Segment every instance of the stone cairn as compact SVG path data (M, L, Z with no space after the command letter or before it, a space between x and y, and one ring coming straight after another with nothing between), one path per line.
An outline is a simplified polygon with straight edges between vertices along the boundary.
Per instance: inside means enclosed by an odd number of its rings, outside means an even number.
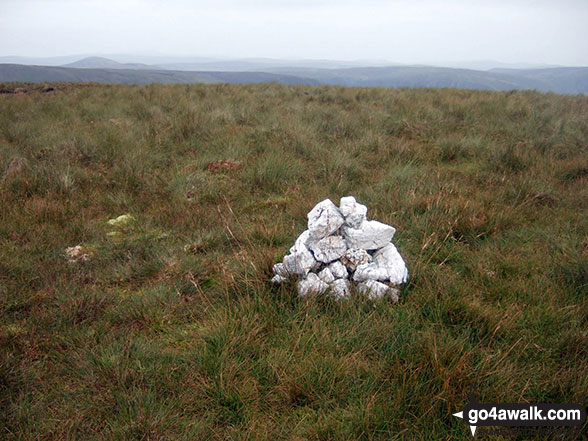
M372 220L366 220L367 207L357 202L353 196L341 197L339 209L330 199L319 202L308 214L308 229L301 234L282 262L274 265L272 282L280 284L289 279L295 279L299 295L304 296L313 293L318 294L329 293L336 298L342 299L350 296L352 283L356 284L358 292L373 299L387 295L397 302L399 291L396 287L407 282L409 275L404 261L391 240L396 232L394 227Z

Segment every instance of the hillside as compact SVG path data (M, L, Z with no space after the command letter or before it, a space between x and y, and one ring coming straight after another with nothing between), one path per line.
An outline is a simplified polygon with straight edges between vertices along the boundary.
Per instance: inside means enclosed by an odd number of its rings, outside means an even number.
M2 85L0 100L0 438L4 440L297 440L472 440L468 426L451 414L464 409L474 385L477 399L485 403L588 403L588 97L523 92L287 86L278 84L112 85L54 83ZM352 195L369 207L368 217L397 227L394 240L410 271L410 283L402 289L399 304L387 299L373 302L357 295L341 303L328 298L298 298L292 285L277 287L269 282L272 264L280 260L307 224L306 213L320 200ZM556 433L538 436L525 430L499 439L564 439ZM585 439L587 425L564 438ZM495 439L481 426L476 439ZM80 245L81 254L68 257L66 249Z
M491 71L509 75L515 75L519 77L551 85L551 90L560 93L565 93L570 94L581 93L588 94L588 68L584 67L563 67L559 68L539 69L514 70L512 69L495 69Z
M65 64L61 67L72 68L82 68L105 69L133 69L154 70L158 70L146 64L136 63L122 63L103 57L87 57L69 64Z
M162 84L185 83L218 83L223 82L241 84L267 82L278 82L284 84L319 84L315 80L297 77L291 75L260 72L198 72L161 70L113 69L73 68L42 66L31 66L8 64L0 64L0 82L92 82L110 84L148 84L157 83Z
M490 71L484 71L424 66L394 66L392 67L369 67L337 69L279 68L267 70L272 72L292 75L313 79L321 83L359 87L443 87L482 90L534 90L570 94L588 94L588 68L584 67L555 68L543 69L494 69Z
M394 87L434 87L491 90L533 89L544 90L549 89L551 84L547 81L520 77L513 73L509 74L470 70L421 66L369 67L338 69L313 69L297 68L272 69L273 72L293 74L303 77L311 78L322 83L350 86L355 87L359 86Z
M454 88L480 90L534 90L570 94L588 94L588 68L510 69L496 69L485 71L424 66L401 66L332 68L284 65L276 67L276 61L268 60L221 61L213 62L168 64L155 66L140 64L125 64L104 58L92 57L69 64L64 67L30 66L7 64L0 64L0 81L8 82L15 81L70 81L130 84L173 83L202 83L225 82L241 84L264 82L278 82L284 84L303 84L307 85L326 84L358 87L395 87ZM320 61L315 61L315 65L321 65Z

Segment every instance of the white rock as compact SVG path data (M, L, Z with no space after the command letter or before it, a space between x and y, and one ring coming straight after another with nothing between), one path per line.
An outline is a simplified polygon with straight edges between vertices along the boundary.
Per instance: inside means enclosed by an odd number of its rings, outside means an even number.
M328 236L311 245L311 249L316 260L326 263L336 260L343 256L347 250L346 241L340 236Z
M283 260L284 268L288 274L294 274L304 276L311 270L317 266L318 262L314 258L311 252L307 250L303 250L303 251L290 254L290 255L285 256Z
M340 213L344 216L345 220L345 224L353 228L359 228L363 221L365 220L367 212L367 207L364 205L358 203L353 196L349 196L341 198L340 203Z
M285 278L289 275L287 270L285 268L283 263L277 263L273 265L273 272L274 274Z
M403 259L395 246L391 243L390 243L375 253L373 257L374 263L385 269L388 275L388 280L395 285L399 285L407 282L409 277L408 270Z
M356 199L352 196L345 196L347 197L342 197L340 200L340 204L339 209L341 213L344 217L346 217L350 214L355 211L355 207L357 203Z
M346 279L337 279L332 282L329 286L331 291L331 293L334 297L338 299L342 299L347 297L351 294L350 287L350 282Z
M391 288L387 285L383 283L373 280L369 280L358 284L358 291L362 294L367 295L368 298L373 299L377 299L383 297L384 295L388 295L392 298L394 302L398 302L399 296L399 291L395 289Z
M301 252L308 249L315 241L311 238L309 230L305 230L296 240L294 245L290 249L290 253L294 253Z
M65 254L68 260L68 263L72 263L85 262L89 260L92 254L89 250L87 250L80 245L75 246L66 248L65 250Z
M378 249L386 245L390 242L396 231L394 227L373 220L371 221L364 221L358 229L344 226L341 230L349 248L356 248L366 250L373 250Z
M355 271L358 265L365 264L370 262L372 258L365 250L361 249L357 249L353 248L346 251L344 255L342 256L341 261L344 265L352 271Z
M286 281L287 279L284 277L280 275L276 274L276 275L272 277L271 282L276 284L280 284Z
M336 279L335 278L332 273L329 269L330 268L326 267L318 273L318 277L323 281L326 283L330 283L334 281Z
M305 296L312 293L321 294L325 292L329 287L329 285L323 281L314 273L309 273L307 277L299 281L297 285L298 289L299 296Z
M371 299L389 296L398 301L399 291L391 286L404 284L408 281L409 274L402 256L391 242L396 230L391 226L375 221L366 221L367 207L358 203L352 195L341 198L339 209L328 198L316 205L308 214L308 229L297 238L288 255L284 256L283 263L274 264L272 282L279 284L293 278L297 279L297 290L302 297L311 293L322 294L326 292L336 298L344 298L350 296L354 286L358 287L359 291Z
M340 263L342 262L338 260L328 265L328 267L332 274L336 279L345 279L348 277L348 273L347 269L343 263Z
M311 238L319 240L333 233L338 230L340 226L344 223L344 219L340 212L330 199L326 199L316 205L308 214L308 228Z
M352 278L356 281L360 281L373 280L390 282L396 285L400 285L407 282L409 275L405 264L401 256L394 245L390 243L375 253L373 257L373 262L369 264L359 265Z
M387 269L373 262L373 263L358 265L353 276L353 280L360 282L369 280L378 281L386 281L389 279L389 275Z

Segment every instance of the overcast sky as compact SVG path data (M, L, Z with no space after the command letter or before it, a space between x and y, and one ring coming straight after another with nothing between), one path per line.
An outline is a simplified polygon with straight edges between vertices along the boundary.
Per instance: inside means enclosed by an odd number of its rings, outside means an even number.
M251 57L333 59L345 60L376 59L407 63L493 59L506 62L525 62L570 65L588 65L588 0L339 0L201 0L0 0L0 55L53 56L84 54L132 53L166 55L193 55L246 58Z

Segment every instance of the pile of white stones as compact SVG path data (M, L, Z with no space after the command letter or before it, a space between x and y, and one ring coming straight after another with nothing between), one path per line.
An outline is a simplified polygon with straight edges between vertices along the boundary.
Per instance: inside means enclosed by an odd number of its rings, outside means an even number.
M296 279L298 292L302 297L312 293L319 294L328 293L337 298L344 298L350 296L352 283L356 284L358 292L372 298L377 298L387 295L397 302L399 291L395 287L407 282L409 275L404 261L391 240L396 232L394 227L372 220L366 220L367 207L358 203L353 196L342 197L339 208L329 199L319 202L308 214L308 229L301 234L282 262L274 265L272 283L282 283L289 279Z

